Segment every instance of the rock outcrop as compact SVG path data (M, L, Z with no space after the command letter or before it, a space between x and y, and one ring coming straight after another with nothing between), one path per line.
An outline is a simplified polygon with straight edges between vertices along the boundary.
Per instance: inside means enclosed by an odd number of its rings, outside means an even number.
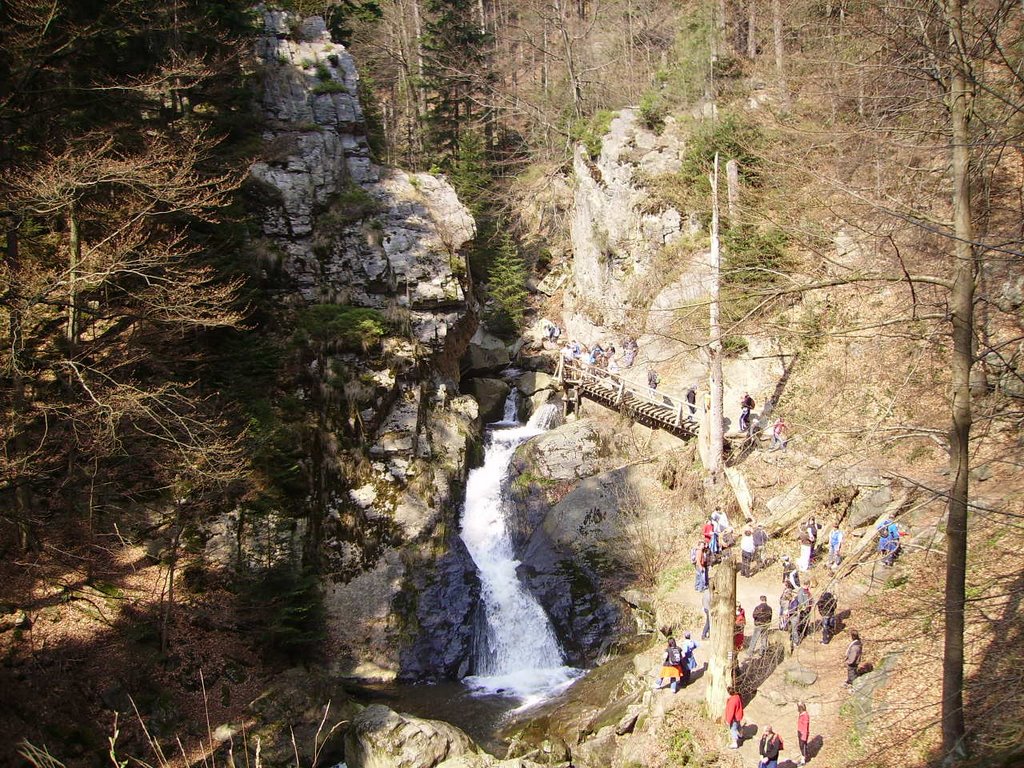
M622 616L618 601L611 597L603 582L603 568L615 562L611 552L624 533L620 518L620 491L629 473L621 471L599 474L608 454L612 434L588 421L579 421L562 425L523 444L512 461L516 472L516 516L509 524L521 560L519 575L547 612L571 664L591 664L610 643L619 637ZM572 487L557 503L552 503L549 491Z
M398 713L382 705L371 705L354 717L345 737L345 761L348 768L433 768L447 760L475 754L480 751L469 737L458 728L442 721L424 719Z
M282 316L306 318L310 337L304 371L294 387L309 424L298 459L308 496L294 499L295 509L260 513L267 521L257 538L246 510L215 523L207 554L223 561L285 562L314 551L330 576L322 590L331 640L343 651L335 657L335 673L374 678L454 676L465 668L478 585L473 564L457 536L456 518L469 458L477 451L481 430L477 402L458 391L459 364L477 324L475 304L461 283L467 267L458 249L476 234L474 221L444 178L379 167L372 162L353 60L343 46L332 41L322 18L299 19L287 12L262 9L265 31L255 50L262 76L263 154L252 168L246 191L262 225L262 268L278 284ZM367 343L346 341L337 328L370 329Z

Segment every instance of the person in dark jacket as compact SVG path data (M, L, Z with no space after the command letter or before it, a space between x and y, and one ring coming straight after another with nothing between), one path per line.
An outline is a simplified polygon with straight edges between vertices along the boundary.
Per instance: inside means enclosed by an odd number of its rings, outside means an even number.
M751 655L762 653L767 650L768 640L768 635L773 616L772 608L768 605L766 596L760 595L760 603L752 610L752 616L754 623L753 633L750 641L749 648Z
M819 598L817 604L818 610L821 617L822 638L820 642L827 645L835 632L836 620L835 613L837 606L837 601L834 595L830 591L826 591Z
M862 643L859 634L856 630L851 630L851 642L847 649L845 660L847 668L847 680L845 684L847 688L851 688L854 680L856 678L859 664L862 656Z
M763 729L763 734L759 743L760 765L763 768L777 768L780 753L783 749L783 743L781 737L774 732L771 725L765 725Z
M667 642L667 646L664 652L661 670L655 689L660 689L664 687L663 683L666 678L670 681L671 691L675 693L683 676L684 652L677 644L674 638L670 637Z

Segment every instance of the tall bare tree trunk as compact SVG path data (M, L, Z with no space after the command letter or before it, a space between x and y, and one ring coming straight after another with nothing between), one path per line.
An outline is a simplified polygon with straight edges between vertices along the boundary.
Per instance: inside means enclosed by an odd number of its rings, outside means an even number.
M712 273L709 306L709 379L710 407L707 434L708 438L706 467L712 484L719 481L723 468L723 398L722 347L720 323L720 285L721 257L719 235L718 178L719 158L716 152L713 171L710 176L712 201L710 264Z
M789 95L788 86L785 75L784 58L783 20L780 0L773 0L772 4L774 53L777 85L783 106L789 106Z
M721 717L728 697L728 690L734 683L735 656L734 637L736 594L736 565L730 556L715 567L711 580L711 629L708 668L709 681L706 688L705 699L711 717Z
M972 88L966 76L967 61L962 29L963 9L961 0L946 0L945 9L950 39L952 71L948 95L952 140L951 173L955 240L954 245L953 282L950 303L953 339L951 366L952 411L950 465L953 482L949 497L946 539L945 623L943 663L941 727L944 763L951 764L966 754L964 742L965 726L963 707L965 600L969 487L969 441L972 419L970 396L970 373L974 360L973 327L974 295L977 267L973 242L969 131Z
M758 0L748 0L747 5L748 10L746 47L747 55L750 59L754 59L757 54L756 19L756 9Z
M425 76L425 70L423 50L423 35L419 0L412 0L412 9L415 57L417 76L417 80L415 89L417 109L417 128L415 132L418 154L422 157L422 127L426 120L427 108L427 96L424 84Z
M81 266L81 239L80 224L76 205L72 203L69 209L68 219L69 233L68 301L66 327L66 337L72 348L77 342L79 331L78 302L78 277Z
M563 9L562 0L555 0L553 6L558 18L559 32L563 45L566 74L570 85L574 115L578 120L584 116L583 101L583 91L577 70L577 65L573 48L573 42L569 32L567 19Z
M14 477L14 498L20 550L24 552L34 548L36 543L31 523L32 502L25 463L29 454L29 447L26 440L25 417L27 409L26 391L22 358L24 343L22 329L23 318L21 300L12 292L8 314L8 352L10 356L11 401L10 424L12 437L10 463L17 468ZM13 221L6 232L6 260L11 282L16 284L20 271L20 256L16 225Z

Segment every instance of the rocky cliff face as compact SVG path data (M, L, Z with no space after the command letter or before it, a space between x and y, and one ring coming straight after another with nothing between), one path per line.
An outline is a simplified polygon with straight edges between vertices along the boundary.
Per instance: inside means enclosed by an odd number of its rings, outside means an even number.
M458 675L468 655L477 582L471 561L456 533L457 505L469 455L480 433L476 402L457 390L458 362L476 326L475 308L459 280L467 271L458 249L476 233L473 219L444 179L375 166L370 157L354 62L343 46L332 41L320 17L301 20L281 11L264 11L265 32L256 48L263 86L260 102L265 125L263 158L252 166L249 187L262 224L265 267L282 277L281 307L367 312L389 328L379 350L363 354L329 338L320 342L297 393L310 417L311 446L302 461L312 491L290 512L302 522L272 544L279 557L296 557L300 546L326 564L325 599L338 674L378 678ZM234 533L229 520L212 546L224 557L231 555L222 545ZM243 557L256 551L254 540L239 548Z
M657 257L665 248L697 228L676 209L656 205L644 184L644 179L679 170L682 140L671 131L657 135L643 127L632 110L622 110L611 122L608 133L603 137L600 155L592 160L584 147L578 146L574 157L573 178L575 189L571 219L572 271L572 292L576 303L599 325L622 324L627 318L626 309L644 297L636 295L650 280L652 272L658 269Z

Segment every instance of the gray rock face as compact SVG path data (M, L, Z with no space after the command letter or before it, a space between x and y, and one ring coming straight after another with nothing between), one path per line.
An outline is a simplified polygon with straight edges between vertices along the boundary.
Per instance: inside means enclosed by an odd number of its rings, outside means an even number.
M691 228L676 209L668 208L653 212L649 211L651 199L640 181L641 177L673 172L679 168L679 143L669 134L658 136L643 128L632 110L622 110L612 122L603 140L600 157L592 162L579 147L574 160L576 188L571 226L573 282L575 293L582 297L598 298L605 306L625 308L632 285L645 278L653 267L654 256L666 245L675 241Z
M358 99L358 75L351 57L342 45L332 42L321 19L314 17L303 23L297 38L290 35L291 18L283 11L265 11L266 31L256 50L264 70L262 106L268 121L265 158L254 164L250 172L262 203L263 234L275 245L283 268L305 301L332 302L405 312L414 337L421 343L441 348L450 329L467 311L467 300L452 265L465 268L457 250L476 233L474 221L447 181L427 174L412 174L371 165L363 115Z
M513 463L517 470L529 466L532 472L551 480L577 480L595 474L600 469L602 456L608 454L607 445L611 435L604 434L591 422L583 420L564 424L529 441L520 448Z
M262 76L261 106L266 127L262 157L250 168L249 197L260 214L264 240L257 244L268 270L283 276L290 292L281 303L293 305L332 304L377 310L398 330L385 340L379 354L330 353L310 367L308 390L321 392L344 387L342 396L314 398L301 392L318 414L323 455L306 459L318 484L317 499L295 500L315 509L317 528L269 525L288 532L289 541L272 541L273 551L263 562L284 559L301 551L304 531L315 532L332 581L323 587L331 634L346 653L335 662L338 674L388 679L399 675L406 659L417 676L456 674L470 648L463 628L472 623L473 567L453 532L467 461L481 433L477 403L457 393L452 378L477 321L459 278L466 268L458 249L476 234L474 221L445 179L372 165L354 63L343 46L332 41L322 18L299 19L287 12L263 10L265 32L255 49ZM223 560L260 554L231 544L244 516L222 521L211 540L211 552ZM354 439L369 441L369 461L355 466L342 458ZM444 604L447 610L435 618L426 616L427 606ZM465 588L464 600L453 598L455 587Z
M549 615L571 663L588 663L594 661L608 642L618 634L623 617L620 603L611 596L602 581L602 568L612 560L609 549L621 545L625 530L619 517L619 490L630 474L626 469L584 478L555 506L545 503L541 487L529 488L518 498L519 535L528 534L521 549L519 573L524 583L537 598ZM546 478L538 464L525 463L524 471ZM637 609L633 616L640 622L645 613Z
M504 413L504 405L511 388L504 380L492 378L471 378L463 382L463 388L466 393L474 397L479 404L481 417L484 423L488 423L500 420Z
M860 488L859 492L851 507L848 520L849 528L855 530L872 523L881 515L885 513L893 499L891 484L886 483L875 486L868 486Z
M449 759L478 752L478 748L463 731L445 722L418 718L397 713L383 705L372 705L361 712L353 719L345 738L345 760L348 768L432 768Z
M510 364L511 358L506 344L500 339L486 332L483 328L479 328L473 336L462 360L461 367L464 376L483 375L500 371Z
M480 585L476 569L460 537L452 537L447 554L434 562L430 568L415 569L405 594L416 601L414 611L419 631L412 643L403 649L401 659L401 678L419 680L443 677L459 679L468 674L477 611L479 610Z

